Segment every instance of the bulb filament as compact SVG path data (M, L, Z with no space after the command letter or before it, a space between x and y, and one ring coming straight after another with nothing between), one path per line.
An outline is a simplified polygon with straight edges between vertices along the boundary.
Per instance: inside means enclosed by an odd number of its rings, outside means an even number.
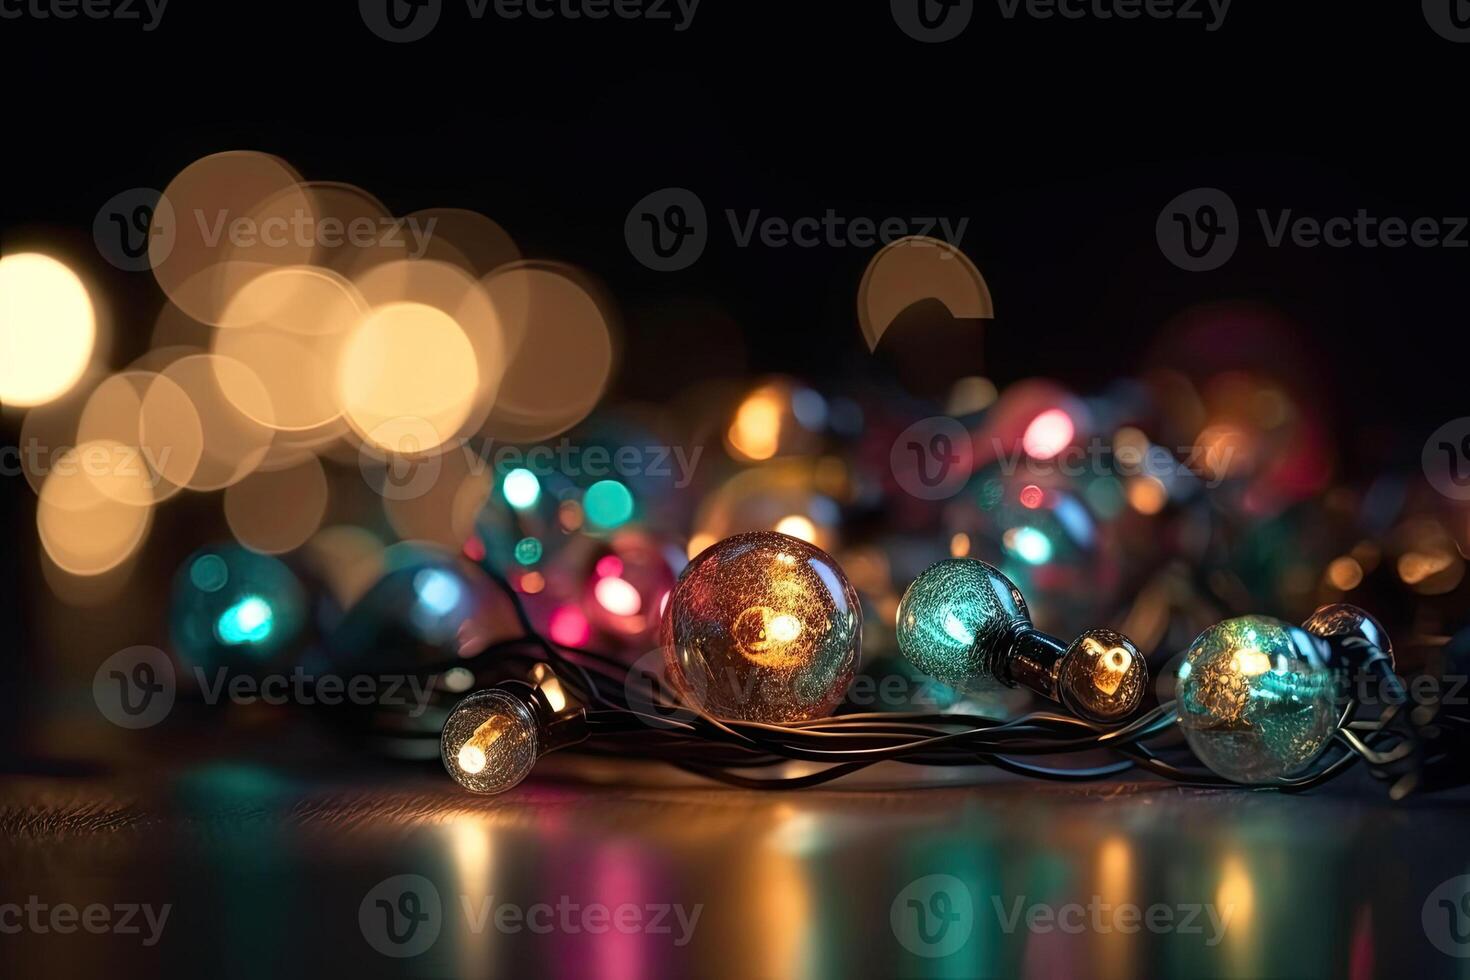
M510 719L500 714L495 714L479 725L471 736L460 748L457 757L458 764L462 771L472 775L481 772L485 767L489 748L510 726Z

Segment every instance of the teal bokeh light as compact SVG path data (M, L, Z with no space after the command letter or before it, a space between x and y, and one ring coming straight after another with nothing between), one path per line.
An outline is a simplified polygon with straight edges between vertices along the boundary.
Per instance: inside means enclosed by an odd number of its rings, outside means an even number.
M528 566L536 564L541 558L543 554L543 547L539 539L532 537L527 537L520 540L516 545L514 551L515 558L520 564Z
M586 492L583 501L583 507L588 521L599 527L607 529L615 528L625 523L633 516L634 500L628 488L617 480L604 480L593 484Z
M207 554L196 558L190 565L190 578L195 587L206 593L217 592L228 583L228 568L224 560L219 555Z
M1029 564L1034 565L1044 564L1052 558L1054 550L1051 539L1041 530L1028 526L1023 526L1014 529L1010 538L1008 549L1019 558Z
M216 625L216 634L221 642L227 645L257 644L267 640L271 634L274 623L274 613L269 602L259 596L251 595L243 598L225 611L220 617Z
M541 495L541 485L535 474L524 468L516 468L506 474L502 484L502 492L508 504L517 509L527 509L535 506Z
M290 569L278 559L231 544L205 548L187 558L176 575L170 597L169 618L172 641L182 662L207 669L225 667L243 670L266 664L288 649L302 635L307 619L307 598L300 583Z

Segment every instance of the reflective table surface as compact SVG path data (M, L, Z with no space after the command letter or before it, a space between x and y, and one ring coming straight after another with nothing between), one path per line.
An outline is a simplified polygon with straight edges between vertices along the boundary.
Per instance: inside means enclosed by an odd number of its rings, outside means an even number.
M1157 783L1043 784L964 773L921 788L907 768L885 768L818 791L763 793L714 787L651 765L551 756L517 790L493 799L467 796L431 765L378 764L310 740L291 753L276 747L225 758L180 749L177 766L13 760L0 788L0 976L337 976L645 978L678 977L1453 977L1470 969L1470 813L1461 797L1427 797L1394 804L1364 775L1309 795L1184 789Z

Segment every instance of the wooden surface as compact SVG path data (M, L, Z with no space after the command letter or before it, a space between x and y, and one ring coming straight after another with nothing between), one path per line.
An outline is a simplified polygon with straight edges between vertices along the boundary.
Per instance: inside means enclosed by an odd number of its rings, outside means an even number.
M1377 785L1358 778L1304 798L1265 792L1187 790L1159 784L1058 785L994 780L914 788L909 770L888 767L857 783L798 793L754 793L672 778L657 767L549 757L528 783L498 799L466 797L431 766L379 764L312 744L293 754L270 748L224 760L181 749L177 765L17 761L0 784L0 901L171 906L157 944L144 947L141 936L22 931L0 935L0 976L136 976L709 977L887 976L1260 977L1461 976L1467 965L1431 945L1421 913L1437 884L1470 871L1467 804L1445 796L1390 805ZM359 913L381 881L406 873L427 879L440 899L437 938L419 955L398 960L375 951ZM563 918L544 934L508 918L476 928L477 913L509 905L525 910L543 903L550 908L636 905L648 929L594 933L598 919ZM957 878L969 898L962 945L940 958L915 937L915 906L956 917L964 900L950 878L944 906L933 905L931 875ZM1176 927L1158 931L1130 920L1123 906L1167 905ZM682 930L675 907L699 918Z

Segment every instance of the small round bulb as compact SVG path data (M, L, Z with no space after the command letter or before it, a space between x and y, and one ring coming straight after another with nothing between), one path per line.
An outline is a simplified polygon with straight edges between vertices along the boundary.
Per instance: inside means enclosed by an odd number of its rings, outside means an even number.
M1023 595L998 569L976 559L962 558L942 561L930 567L910 585L899 605L896 626L898 645L915 667L955 688L973 688L988 681L1023 686L1062 704L1078 716L1102 723L1114 723L1136 712L1147 687L1148 671L1145 659L1127 637L1108 629L1089 629L1068 646L1033 627Z
M539 755L538 723L534 711L525 701L504 690L492 688L472 694L461 700L450 713L441 736L441 757L447 771L460 785L474 793L485 794L501 793L514 787L530 773Z
M1227 620L1205 630L1188 649L1178 671L1178 723L1195 755L1216 774L1242 784L1269 784L1304 771L1324 750L1336 726L1336 684L1320 640L1306 631L1270 617L1248 616Z
M726 538L700 553L681 574L665 612L663 645L669 677L685 702L719 718L781 724L829 715L843 699L860 661L861 613L858 597L837 563L823 551L805 541L777 532L754 532Z

